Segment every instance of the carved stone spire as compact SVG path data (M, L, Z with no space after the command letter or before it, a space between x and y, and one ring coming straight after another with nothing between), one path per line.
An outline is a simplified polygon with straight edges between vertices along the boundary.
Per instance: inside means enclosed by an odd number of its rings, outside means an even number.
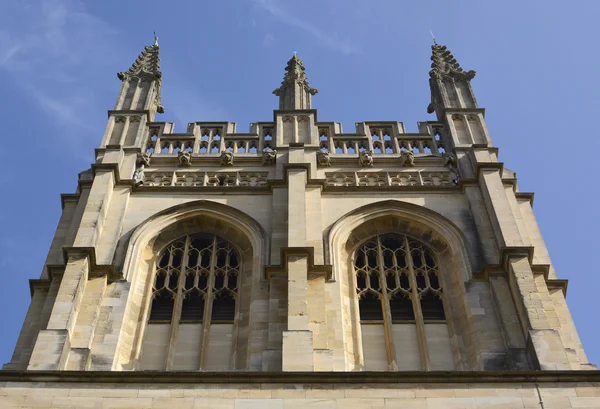
M472 70L468 71L463 70L451 52L445 46L435 43L432 46L432 54L431 59L432 61L430 75L431 78L441 78L444 76L449 76L462 79L470 80L475 77L476 72Z
M160 64L159 48L157 39L155 37L155 43L150 46L145 46L143 50L128 71L117 73L119 79L124 80L133 77L150 77L154 79L159 79L163 76L160 70Z
M428 113L436 112L441 119L445 109L464 108L477 108L475 96L471 88L470 81L475 77L476 73L474 70L464 71L447 47L433 42L432 49L430 77L431 101L427 109Z
M295 55L289 60L285 69L286 73L280 87L272 92L279 97L279 110L300 110L311 109L311 100L312 96L319 92L317 89L310 87L309 83L306 77L305 70L303 62Z
M155 40L153 45L145 46L141 53L132 65L127 71L117 73L118 78L124 82L115 109L132 110L149 110L153 119L156 112L160 113L164 113L164 108L161 103L161 96L162 74L160 70L160 61L158 39L155 34Z

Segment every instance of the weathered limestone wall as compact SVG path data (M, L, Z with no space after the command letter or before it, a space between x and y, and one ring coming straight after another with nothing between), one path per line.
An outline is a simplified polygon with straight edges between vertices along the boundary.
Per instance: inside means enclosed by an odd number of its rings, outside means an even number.
M112 188L108 214L94 216L103 219L101 231L96 224L94 230L73 228L72 236L97 242L96 255L105 264L115 261L115 266L122 266L130 234L145 220L174 206L199 200L207 200L237 209L255 220L271 240L294 236L298 246L305 245L314 248L314 263L331 263L331 251L325 238L332 226L357 209L392 199L431 210L455 225L464 239L469 258L464 276L452 285L463 286L465 295L452 300L456 314L450 326L458 369L527 368L522 322L515 310L537 323L542 308L549 324L536 327L540 329L554 328L552 346L566 345L569 357L550 367L578 369L585 357L562 295L548 289L542 275L528 277L526 272L515 275L536 284L526 288L539 299L540 306L534 305L531 297L522 297L514 310L515 291L508 291L502 268L497 265L498 276L487 279L479 275L484 267L499 262L497 236L484 207L491 202L490 196L482 196L477 188L448 192L399 193L367 192L329 194L316 188L304 188L304 175L295 183L294 175L290 180L295 190L276 189L270 194L247 195L210 193L132 193L120 187ZM311 279L300 286L298 292L292 287L279 285L279 290L270 291L261 271L257 275L265 292L261 296L254 290L255 301L249 319L259 325L261 335L255 331L252 339L243 342L252 343L246 363L253 369L272 370L285 364L281 356L284 339L297 349L307 341L314 355L312 363L302 362L297 370L355 370L361 366L361 343L357 338L353 291L348 284L352 273L345 266L352 263L347 254L333 266L334 282ZM130 284L126 282L107 283L105 288L92 286L89 280L83 291L79 314L65 316L73 333L70 342L71 353L65 368L101 370L135 368L130 363L123 367L115 363L136 360L136 345L130 341L120 345L123 327L130 337L141 323L123 321L130 294ZM508 215L526 213L518 222L514 219L514 240L542 246L529 204L510 205L511 192L502 187L495 193L505 201ZM45 290L38 290L21 344L22 352L17 352L10 367L17 369L28 356L39 327L45 326L37 317L47 299ZM82 196L79 203L68 201L64 225L78 225L76 214L86 196ZM287 318L282 322L281 311L292 312L308 322L292 329ZM295 312L296 308L282 307L295 299L310 299L310 310ZM272 264L281 263L279 251L286 243L272 243L268 259ZM152 283L145 283L136 290L139 298ZM549 261L546 250L537 253L543 261ZM302 215L297 222L289 223L289 216ZM62 228L60 238L65 244L68 234ZM67 270L81 274L74 263ZM527 269L525 261L511 265ZM292 340L301 336L307 339L299 343ZM351 274L341 281L339 274ZM470 323L461 327L460 320ZM533 228L534 239L528 238ZM251 336L251 332L239 336Z
M334 383L330 382L294 383L203 383L196 384L166 383L142 383L134 384L118 382L106 383L40 382L26 382L0 381L0 406L4 409L28 408L155 409L291 409L295 408L342 409L408 408L417 409L447 408L460 409L540 409L600 408L600 382L540 383L538 387L532 382L496 383L385 383Z

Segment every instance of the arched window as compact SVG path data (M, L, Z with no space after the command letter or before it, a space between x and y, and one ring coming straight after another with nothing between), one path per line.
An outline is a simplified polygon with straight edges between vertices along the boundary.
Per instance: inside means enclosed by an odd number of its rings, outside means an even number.
M443 302L443 291L440 278L440 270L436 255L423 244L405 235L389 233L376 236L366 241L356 250L354 260L354 269L361 327L363 356L365 370L451 370L455 369Z
M240 260L237 252L231 244L218 236L200 233L186 236L178 239L169 244L157 257L154 283L152 289L152 297L147 328L145 333L140 362L141 369L176 370L228 370L232 368L236 312L240 272Z

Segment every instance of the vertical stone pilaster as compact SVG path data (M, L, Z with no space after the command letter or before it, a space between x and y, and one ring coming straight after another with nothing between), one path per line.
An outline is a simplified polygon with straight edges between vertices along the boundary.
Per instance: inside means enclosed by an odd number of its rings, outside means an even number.
M70 255L52 309L46 329L40 331L34 347L28 370L55 370L64 369L68 356L70 345L70 338L74 328L77 316L85 289L89 272L89 261L87 255Z
M122 229L123 221L129 200L131 189L130 187L116 187L111 195L111 197L104 223L104 228L100 237L97 243L96 251L97 263L105 265L112 264L117 244Z
M486 206L491 217L491 222L496 238L499 247L512 246L519 246L523 244L522 239L503 185L499 169L482 168L480 172L479 181Z
M291 247L306 247L306 170L288 170L288 245Z
M80 310L77 316L76 322L71 339L71 351L67 365L67 369L72 370L85 370L89 368L90 350L95 331L97 327L100 310L108 279L104 276L90 279L87 283Z
M286 247L288 243L288 227L289 223L288 216L288 190L285 188L274 188L272 198L272 208L273 220L271 229L271 241L272 245L270 255L270 263L275 265L283 263L284 261L280 259L280 254L281 248Z
M262 355L262 371L280 371L282 367L282 344L283 334L287 327L288 308L287 301L287 281L285 277L279 276L272 276L269 281L269 319L267 348Z
M509 271L509 280L513 297L516 303L522 324L527 330L528 340L527 340L531 358L537 360L536 364L543 370L559 370L570 369L570 364L561 338L558 329L553 327L544 310L544 305L536 284L534 275L526 255L521 255L508 256L507 263Z
M81 247L92 247L96 245L101 234L108 215L109 206L114 186L114 175L112 170L98 170L94 179L79 228L75 238L74 246Z
M32 299L28 311L20 333L17 342L11 361L3 366L3 369L18 370L22 370L26 369L30 359L36 338L40 329L43 309L49 291L49 287L43 288L34 288Z
M312 371L314 367L313 360L313 335L309 328L308 306L307 302L308 298L308 260L306 256L288 256L288 330L283 332L282 365L283 371Z
M499 319L500 325L507 350L507 363L508 369L530 369L530 364L527 358L525 349L526 345L520 320L516 310L507 280L504 276L496 275L492 275L489 279L490 287L493 299Z

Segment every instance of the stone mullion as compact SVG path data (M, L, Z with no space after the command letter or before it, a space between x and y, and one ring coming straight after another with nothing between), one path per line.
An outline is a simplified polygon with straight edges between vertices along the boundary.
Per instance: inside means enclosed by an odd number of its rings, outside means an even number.
M475 140L473 136L473 132L466 115L461 115L462 120L465 127L465 129L472 144L476 143L475 142ZM457 91L457 95L459 95L458 93Z
M129 130L130 122L130 116L128 115L126 116L125 117L125 122L120 136L119 137L119 146L123 146L125 142L126 137Z
M132 97L131 104L129 110L136 110L140 96L141 92L141 89L144 83L142 82L141 78L136 78L136 85L135 83L136 88Z
M177 345L180 319L181 318L183 297L183 291L185 284L185 275L190 243L190 236L186 236L181 264L179 269L179 273L176 296L174 304L174 308L172 316L169 341L166 362L166 369L169 370L173 369L175 353ZM173 251L171 254L171 258L173 258Z
M202 327L202 333L200 343L201 347L200 354L200 369L205 369L207 361L207 356L209 344L209 339L213 300L213 292L216 260L217 256L217 238L215 234L213 239L207 289Z
M392 368L397 365L395 349L393 340L392 325L392 319L390 305L387 290L385 275L385 269L382 248L380 238L380 236L377 236L377 256L380 284L381 297L384 326L386 347L388 360L388 367Z
M237 360L236 355L237 353L238 325L239 320L237 319L239 312L239 301L238 299L239 293L229 287L229 272L235 269L231 269L230 258L232 252L237 253L231 245L226 258L226 265L227 267L224 273L224 287L230 290L233 295L235 304L232 331L232 340L233 338L229 369L234 369ZM237 287L240 288L241 270L243 264L238 256L238 267L234 270L237 270Z
M121 91L117 100L115 106L114 110L119 110L123 109L123 105L125 100L126 95L130 86L130 81L129 79L125 79L121 88Z
M423 316L420 303L420 299L412 259L411 250L409 245L408 238L404 235L404 242L406 262L409 269L409 278L411 289L411 296L414 314L420 353L421 357L422 369L426 371L430 370L430 366L426 341L426 336Z

